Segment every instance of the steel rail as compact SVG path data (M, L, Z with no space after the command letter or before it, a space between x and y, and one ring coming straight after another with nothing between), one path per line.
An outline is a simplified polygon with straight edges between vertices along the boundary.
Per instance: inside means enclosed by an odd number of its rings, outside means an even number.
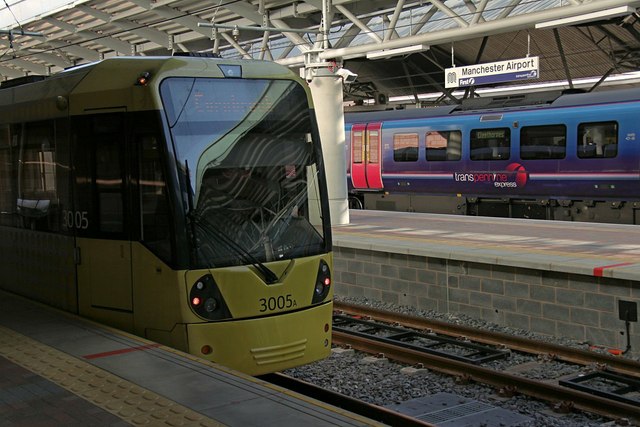
M458 325L447 322L375 309L370 307L334 301L334 309L346 313L367 316L374 320L400 324L404 326L421 330L428 330L441 334L466 337L474 341L500 346L504 346L513 350L536 354L551 355L563 361L586 365L594 364L607 367L618 372L635 377L640 377L640 362L625 358L578 349L570 348L556 344L524 338L499 332L495 332Z
M510 374L446 358L392 345L374 340L334 331L333 336L333 344L338 345L348 345L357 350L374 354L383 354L387 358L411 365L421 364L431 370L455 376L460 376L479 383L490 385L498 389L513 390L518 393L553 403L564 404L568 402L575 408L588 412L598 414L615 419L624 418L640 423L640 406L623 403L579 391Z

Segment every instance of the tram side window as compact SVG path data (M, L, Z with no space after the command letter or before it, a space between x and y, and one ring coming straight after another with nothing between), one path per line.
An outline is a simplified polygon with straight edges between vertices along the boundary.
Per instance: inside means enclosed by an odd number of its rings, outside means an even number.
M561 159L566 157L566 125L544 125L542 126L528 126L522 127L520 135L520 159L527 160Z
M484 160L505 160L510 158L510 128L492 128L490 129L475 129L471 131L470 138L470 158L475 161Z
M72 123L74 143L74 173L75 177L74 210L66 224L68 228L75 228L78 234L96 237L118 238L125 237L123 161L124 157L123 148L125 144L124 119L121 113L77 116Z
M615 122L593 122L591 123L583 123L578 126L578 134L577 153L579 158L609 158L617 156L618 148L618 124Z
M399 162L414 162L418 160L418 134L414 133L408 134L394 134L393 139L393 153L394 161Z
M167 191L157 139L153 136L147 135L139 137L140 178L139 176L142 219L142 240L154 253L167 262L171 261L171 245L169 212L167 200Z
M16 188L17 182L16 178L17 152L17 139L12 138L9 125L0 125L0 225L15 226L16 202Z
M57 225L48 220L59 217L54 213L57 208L56 167L54 135L54 122L42 122L40 123L27 123L22 126L20 140L20 152L18 166L18 188L17 211L22 219L22 226L26 228L46 230L53 229Z
M98 196L99 218L99 231L109 233L120 233L124 231L123 182L122 159L123 125L121 116L108 117L96 116L93 119L93 124L95 155L95 183Z
M455 161L461 159L461 151L462 133L459 131L430 131L426 133L426 157L428 161Z

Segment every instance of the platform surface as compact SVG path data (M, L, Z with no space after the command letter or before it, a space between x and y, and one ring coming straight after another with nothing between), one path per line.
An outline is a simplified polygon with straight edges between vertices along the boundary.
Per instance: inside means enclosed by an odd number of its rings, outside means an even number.
M350 210L350 224L333 226L333 241L335 246L415 255L528 268L640 281L640 226L607 224L479 217L363 210Z
M118 427L131 425L212 426L351 426L380 425L375 422L228 369L119 331L89 322L0 291L0 426L109 426Z

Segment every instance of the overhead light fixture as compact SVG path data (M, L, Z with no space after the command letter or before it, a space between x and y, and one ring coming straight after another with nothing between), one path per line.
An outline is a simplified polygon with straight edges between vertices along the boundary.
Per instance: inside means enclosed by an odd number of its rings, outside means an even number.
M535 29L551 28L569 25L578 24L612 18L631 14L637 11L635 8L628 6L621 6L584 14L558 19L538 23L535 25Z
M412 45L399 48L383 50L378 51L370 52L366 54L367 59L373 59L386 58L394 56L403 55L424 51L429 49L428 45L419 44L421 45Z

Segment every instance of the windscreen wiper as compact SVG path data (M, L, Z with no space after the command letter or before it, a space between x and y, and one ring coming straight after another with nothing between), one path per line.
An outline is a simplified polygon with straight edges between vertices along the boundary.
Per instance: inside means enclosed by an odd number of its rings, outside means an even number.
M265 265L257 259L247 250L236 242L229 236L212 223L202 216L198 215L194 213L191 215L192 223L205 231L206 233L215 235L218 238L230 249L238 255L239 255L243 262L253 265L257 270L261 272L263 279L266 284L272 284L276 283L280 280L277 275Z

